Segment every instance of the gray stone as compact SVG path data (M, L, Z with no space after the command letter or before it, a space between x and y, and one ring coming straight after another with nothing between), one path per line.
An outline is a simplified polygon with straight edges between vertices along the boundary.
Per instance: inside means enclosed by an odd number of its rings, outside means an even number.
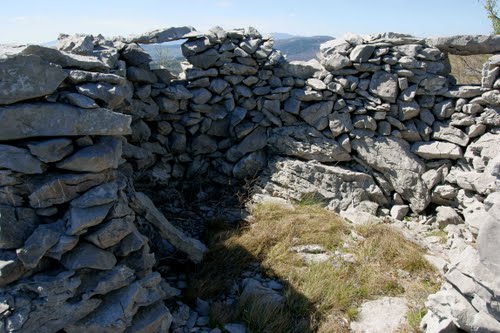
M350 154L345 150L340 145L336 140L327 138L320 132L309 126L287 126L273 130L268 141L268 149L275 154L298 157L309 160L316 160L322 162L349 161L351 158Z
M249 134L239 143L228 150L226 154L227 159L232 162L236 162L248 153L252 152L257 151L264 148L268 144L267 132L264 127L258 127Z
M286 62L281 65L284 71L288 73L290 76L305 79L311 78L315 72L324 70L324 68L317 60L313 59L308 61L296 61Z
M225 63L220 69L220 73L226 75L237 75L246 76L253 75L257 74L258 70L258 68L250 66L234 63Z
M20 260L27 269L31 269L35 268L38 264L40 260L50 248L56 244L59 240L61 233L51 229L49 225L40 225L34 231L24 244L23 247L17 250L17 255Z
M38 222L35 212L29 208L16 208L8 206L0 206L0 249L13 249L21 247L29 237L35 229Z
M66 232L69 235L77 235L81 233L86 230L86 229L99 224L105 219L113 204L105 204L105 205L90 207L82 208L74 207L70 208L68 224Z
M116 290L131 284L135 279L134 271L125 265L118 265L107 271L91 271L87 273L83 272L79 273L82 279L82 284L80 288L83 294L82 299L88 299L96 295L105 295L114 290Z
M119 218L112 219L102 224L96 229L86 235L85 239L90 242L102 249L106 249L119 243L123 239L131 233L133 229L134 216L128 216Z
M486 90L482 88L479 86L473 86L461 85L448 90L444 95L445 97L460 98L471 98L479 96L483 94Z
M350 53L349 57L352 62L359 62L357 63L367 62L373 53L374 49L375 51L375 46L371 45L358 45L354 47L354 48Z
M41 161L47 163L60 161L62 159L73 152L73 147L71 139L62 138L53 139L44 141L28 143L28 147L32 155L34 155Z
M179 230L171 224L165 217L155 206L151 200L143 193L139 192L135 192L130 199L132 199L131 206L138 214L144 216L146 220L150 222L153 226L157 228L161 236L169 241L175 247L188 255L188 256L193 262L198 263L202 260L204 255L207 251L206 245L195 239L187 237Z
M313 78L311 78L306 80L306 84L315 90L325 90L326 88L326 84L321 80Z
M492 54L500 52L500 37L496 35L455 35L457 36L442 37L438 37L427 39L426 41L429 45L437 48L443 52L453 54L463 55L486 54Z
M110 135L124 135L131 134L130 123L131 125L131 117L127 115L116 113L106 109L100 108L89 110L83 109L68 105L52 103L38 103L34 104L20 104L4 107L0 107L0 140L12 140L33 137L56 136Z
M2 287L21 278L26 272L26 270L22 263L17 257L15 251L0 251L0 287Z
M265 153L261 150L262 151L253 152L244 157L239 161L235 165L233 169L233 176L239 179L243 179L247 177L253 178L257 176L259 172L267 165L267 157Z
M400 121L404 121L415 117L420 113L420 107L418 103L414 101L406 102L400 101L398 102L399 112L399 119Z
M44 164L36 158L32 156L28 150L8 145L0 144L0 168L4 168L26 174L40 174L44 172L45 168Z
M196 54L188 57L188 61L195 66L203 69L207 69L211 67L216 64L220 57L219 53L214 49L210 49L206 51L205 52Z
M76 93L68 93L63 95L62 100L74 106L86 109L91 109L98 108L99 106L93 99L84 95Z
M153 84L157 82L158 81L157 77L152 71L145 69L133 66L129 66L128 68L127 66L127 78L131 81L146 84Z
M31 99L48 95L54 92L66 77L67 75L61 67L43 60L39 57L35 55L22 56L18 55L12 58L0 59L0 77L2 77L2 81L0 81L0 104L11 104L19 101Z
M153 44L158 43L163 43L183 39L185 35L196 31L193 27L189 26L184 26L180 27L172 27L153 30L139 35L134 35L127 37L127 43Z
M327 71L333 71L341 69L345 67L351 66L352 64L351 60L347 57L338 53L335 53L321 60L321 64L324 66Z
M85 70L107 70L111 68L96 57L92 56L79 55L57 50L53 48L37 45L30 45L20 52L24 55L36 55L49 62L60 65L65 68L79 68Z
M100 172L109 169L116 169L120 161L122 153L122 141L112 137L104 137L99 139L95 145L82 148L56 165L60 169L82 172Z
M204 134L196 136L192 139L191 148L191 150L192 154L196 155L205 154L209 154L213 153L218 150L217 149L217 141L212 137Z
M331 131L333 136L336 137L343 133L347 133L351 132L354 128L351 119L351 115L348 113L343 113L336 111L328 115L329 127Z
M233 323L229 323L224 325L224 330L228 333L247 333L247 331L246 327L242 324Z
M453 208L444 206L441 206L436 208L437 215L436 216L436 221L441 229L445 227L450 224L461 224L465 222L462 219L458 214Z
M395 103L398 95L398 85L397 76L393 74L386 73L386 72L381 71L375 73L372 77L370 82L369 91L373 94L381 98L385 101L392 103Z
M167 295L163 288L162 278L159 273L151 273L143 278L125 287L105 296L100 306L88 316L75 323L65 327L65 331L69 333L100 332L104 333L123 332L132 324L134 316L138 312L140 308L152 305L164 299ZM137 328L142 327L136 321ZM126 331L132 333L136 331Z
M126 333L139 333L162 332L168 332L170 326L172 322L172 316L169 311L167 307L161 302L154 303L156 304L140 308L134 317L132 322L125 332Z
M139 65L149 64L152 60L151 56L147 53L138 45L134 43L130 43L122 50L121 55L125 61L129 64L133 66L141 66Z
M391 208L390 213L391 217L397 220L401 220L408 214L409 210L409 206L407 205L395 205Z
M398 328L406 324L406 315L408 308L406 299L398 297L383 297L377 300L367 302L362 305L360 309L358 318L351 323L350 327L353 332L358 333L379 333L396 332Z
M93 35L77 34L72 36L63 34L60 34L58 38L57 49L78 54L91 55L94 49L93 39Z
M72 207L85 208L107 204L113 202L117 200L117 196L118 186L116 182L112 182L94 187L89 190L79 197L70 202Z
M320 131L328 127L329 124L328 115L332 112L334 103L331 100L326 102L316 103L300 111L301 118L305 120L308 124L314 127Z
M77 92L92 99L97 100L104 102L107 108L113 109L121 104L125 99L130 100L132 96L132 91L130 87L125 85L113 85L106 83L99 82L97 83L85 83L76 87Z
M268 167L264 170L259 183L267 193L284 198L299 201L304 198L314 197L328 205L329 209L338 212L348 209L352 205L357 205L364 200L372 201L381 205L385 205L387 201L382 192L370 175L361 172L357 172L344 167L324 165L315 161L309 161L305 162L301 160L280 157L276 157L269 161Z
M461 146L465 146L469 143L469 138L464 132L457 128L442 122L435 122L433 125L433 131L432 138L438 140L447 141Z
M425 209L430 201L430 197L429 192L420 176L425 172L425 166L419 158L410 152L408 144L402 140L390 137L379 137L371 138L366 137L352 140L352 147L359 155L361 159L371 167L380 172L385 176L397 192L410 202L410 206L413 211L418 213Z
M94 173L76 174L52 175L49 176L34 187L30 196L29 197L30 205L35 208L45 208L50 206L67 202L77 197L80 193L85 191L92 187L112 180L116 177L115 173L108 172L98 174Z
M454 160L462 158L463 154L461 148L457 145L452 143L446 142L433 141L429 142L417 142L413 144L411 148L412 152L423 158L428 160L437 159L454 159Z
M63 255L61 262L68 270L76 270L85 268L89 268L99 270L110 270L115 266L116 262L115 256L109 252L102 250L95 246L85 242L81 242L69 252Z

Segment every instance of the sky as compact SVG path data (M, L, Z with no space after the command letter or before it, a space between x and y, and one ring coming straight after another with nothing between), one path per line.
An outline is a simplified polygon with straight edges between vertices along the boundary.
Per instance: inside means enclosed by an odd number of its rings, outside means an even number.
M263 33L280 32L303 36L324 35L339 37L348 32L366 34L391 31L411 34L420 37L426 37L465 34L489 34L491 30L490 23L479 0L217 0L79 0L0 0L0 43L42 43L56 40L60 32L71 34L77 33L100 34L111 36L135 34L166 27L190 25L203 32L217 25L226 29L253 26Z

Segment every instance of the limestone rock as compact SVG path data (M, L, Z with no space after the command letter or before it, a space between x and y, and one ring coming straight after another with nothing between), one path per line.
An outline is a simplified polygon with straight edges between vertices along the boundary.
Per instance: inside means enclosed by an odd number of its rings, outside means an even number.
M271 160L261 176L261 180L259 184L266 192L276 196L299 201L305 197L313 196L326 203L329 209L339 212L348 208L352 204L356 205L363 201L372 201L384 206L387 202L382 192L370 175L363 173L354 171L344 167L323 165L315 161L311 161L305 162L300 160L278 157L276 157Z
M178 40L183 38L186 34L197 31L193 27L187 26L183 26L181 27L172 27L160 29L155 30L138 35L131 36L126 39L128 43L152 44L159 43L163 43Z
M327 138L320 132L311 127L302 125L303 126L289 126L276 129L271 133L268 142L268 149L274 153L281 155L292 156L310 160L316 160L322 162L347 161L351 160L351 156L336 140Z
M112 172L103 172L105 173L65 174L59 174L51 175L39 183L36 184L29 197L30 205L35 208L44 208L49 207L55 204L59 204L67 202L77 197L81 193L92 187L109 181L114 179L116 175Z
M367 137L356 139L352 141L352 147L359 155L362 160L374 169L384 174L395 190L410 202L410 206L414 212L420 212L426 208L430 201L430 197L429 192L420 176L425 172L425 167L421 160L410 152L408 145L401 140L396 138L379 136L372 139Z
M404 298L392 297L383 297L383 298L365 303L361 306L358 318L351 323L351 330L356 333L379 333L394 332L404 324L406 323L406 314L408 310L407 302Z
M30 236L26 241L23 247L17 250L17 255L18 257L26 268L29 269L35 268L38 264L40 260L50 248L56 244L59 240L61 233L51 229L48 225L40 225Z
M85 268L89 268L99 270L109 270L114 267L117 261L115 257L112 253L102 250L95 246L85 242L80 242L76 247L69 252L63 255L61 262L68 270L76 270Z
M28 147L32 155L36 156L40 160L45 163L56 162L62 159L71 153L73 150L72 140L64 138L57 138L44 141L34 142L28 144Z
M463 156L461 149L458 145L448 142L432 141L430 142L418 142L413 144L411 148L412 152L425 159L431 160L434 159L452 159L454 160L462 158Z
M333 108L333 102L330 101L326 102L322 102L314 104L300 111L300 115L307 123L315 128L320 131L328 127L329 122L328 115L332 112Z
M51 103L36 103L34 104L20 104L4 107L0 107L0 140L12 140L33 137L56 136L110 135L126 135L131 133L130 127L131 117L127 115L116 113L106 109L100 108L89 110L83 109L68 105Z
M73 154L57 164L58 168L72 171L85 172L100 172L109 169L117 169L122 153L122 141L118 139L110 137L101 138L95 145L82 148Z
M392 74L387 73L382 71L383 72L377 72L373 75L371 79L369 88L370 92L386 101L391 103L395 103L398 95L398 83L397 76Z
M459 224L463 223L463 220L453 208L444 206L441 206L436 208L437 213L436 220L436 221L441 229L445 227L450 224Z
M36 228L38 221L34 210L27 208L4 206L0 205L0 249L14 249L23 246L25 242Z
M64 68L79 68L85 70L105 70L109 69L109 66L96 57L92 56L79 55L57 50L53 48L36 45L29 45L20 53L24 55L37 55L45 60L59 65Z
M192 238L186 237L183 233L173 226L155 206L151 200L143 193L139 192L135 192L131 197L132 201L131 206L137 213L145 217L145 219L158 229L160 235L169 241L172 245L188 255L188 256L193 262L198 263L202 260L204 255L207 251L206 245L197 240Z
M111 208L112 204L104 204L104 205L89 207L84 208L72 207L69 212L69 217L66 233L71 236L80 234L83 231L93 226L100 224L106 217L108 213Z
M391 217L397 220L401 220L408 214L409 210L409 206L405 205L395 205L391 208L390 213Z
M308 61L294 61L287 63L282 64L282 68L291 76L303 79L307 79L313 76L314 73L325 69L317 60L313 59Z
M71 202L71 207L85 208L107 204L113 202L117 200L117 196L118 186L116 182L112 182L94 187L89 190L79 197L75 199Z
M35 55L29 55L25 56L19 55L12 58L0 59L0 77L2 77L2 81L0 81L0 105L5 104L11 104L19 101L31 99L48 95L54 92L66 77L67 75L61 67L46 61Z
M0 144L0 168L10 169L11 170L26 174L39 174L43 173L45 168L43 163L36 158L32 156L28 150L8 145Z
M437 48L446 53L463 55L486 54L494 54L500 52L499 40L500 42L500 37L496 35L456 35L458 36L442 37L438 37L427 39L426 41L429 45Z

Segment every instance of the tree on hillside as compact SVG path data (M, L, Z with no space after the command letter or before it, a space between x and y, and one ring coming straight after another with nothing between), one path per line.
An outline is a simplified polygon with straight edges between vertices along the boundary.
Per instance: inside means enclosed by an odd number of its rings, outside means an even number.
M500 18L498 14L497 5L497 0L485 0L481 2L487 13L492 25L494 35L495 34L500 34Z

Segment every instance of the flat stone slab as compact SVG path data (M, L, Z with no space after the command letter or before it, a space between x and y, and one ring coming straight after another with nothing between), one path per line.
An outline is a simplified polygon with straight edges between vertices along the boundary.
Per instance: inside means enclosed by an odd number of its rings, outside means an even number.
M365 303L361 306L358 318L357 320L351 323L351 330L356 333L387 333L394 332L404 324L406 323L406 313L408 309L406 299L398 297L383 297L383 298Z
M4 107L0 107L0 141L22 139L32 137L65 136L102 135L110 136L115 135L126 135L131 134L131 116L114 112L108 109L100 108L89 110L76 107L64 104L50 103L35 103L33 104L18 104Z

